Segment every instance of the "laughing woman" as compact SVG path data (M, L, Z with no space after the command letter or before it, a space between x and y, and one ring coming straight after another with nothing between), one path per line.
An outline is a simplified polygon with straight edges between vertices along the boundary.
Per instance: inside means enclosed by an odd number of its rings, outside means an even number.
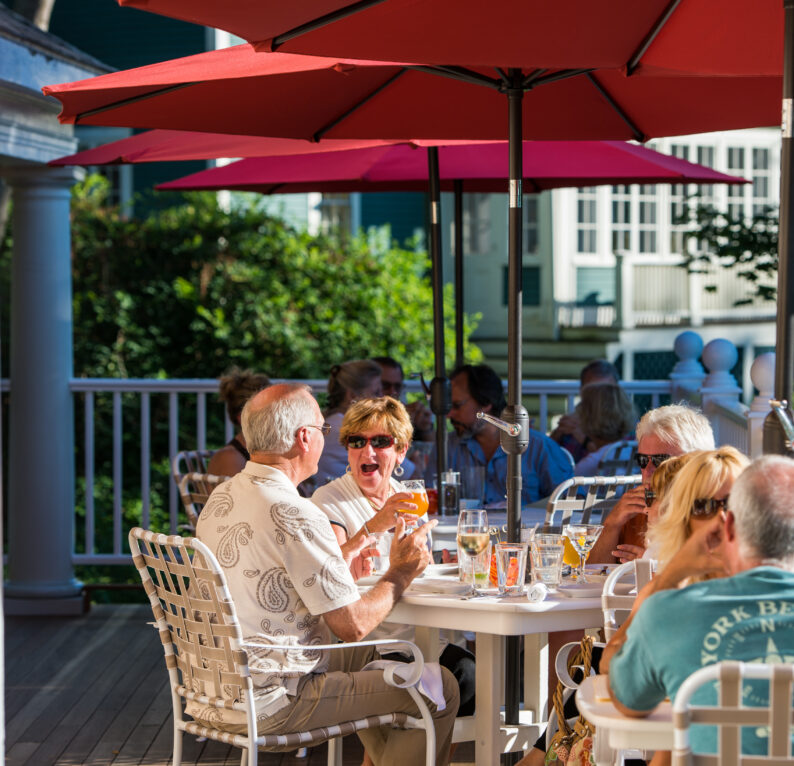
M349 468L347 473L316 490L311 500L326 513L341 545L361 531L378 537L377 545L380 555L388 556L391 535L386 534L394 525L399 513L416 513L417 507L392 474L405 458L413 430L409 415L402 403L390 397L360 399L350 406L344 416L339 434L340 443L346 448ZM470 715L474 708L474 659L470 652L449 643L441 654L440 663L452 671L460 685L461 699L458 716ZM378 633L377 638L392 637L413 640L413 630L402 626L390 626L389 636Z

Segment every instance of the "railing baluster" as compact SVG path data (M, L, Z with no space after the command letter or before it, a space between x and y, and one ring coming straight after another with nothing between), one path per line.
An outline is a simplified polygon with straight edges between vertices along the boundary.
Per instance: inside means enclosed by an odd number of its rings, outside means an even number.
M198 449L202 450L206 449L206 394L200 391L197 395L196 408L197 406L197 441Z
M122 395L121 391L114 391L113 396L113 521L113 553L122 554L121 539L122 528L123 488L122 461L123 457L122 420Z
M548 430L548 395L545 393L540 393L539 400L539 421L537 429L544 433Z
M84 447L85 509L85 552L88 556L94 553L95 541L94 474L95 448L94 425L94 395L93 391L86 391L84 401Z
M146 392L141 392L141 448L140 452L141 458L141 489L142 513L141 524L145 529L150 529L150 505L151 451L150 401L150 394Z
M169 460L173 458L179 451L178 444L178 392L173 391L169 393ZM169 507L170 529L171 534L176 534L178 525L177 487L173 479L169 481Z

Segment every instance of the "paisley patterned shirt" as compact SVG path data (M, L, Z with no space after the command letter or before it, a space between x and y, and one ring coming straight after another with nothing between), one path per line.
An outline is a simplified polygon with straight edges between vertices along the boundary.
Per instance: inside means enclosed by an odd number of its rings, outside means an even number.
M196 534L213 551L224 570L245 639L292 645L295 649L249 649L249 661L259 709L265 703L285 704L284 694L296 694L301 677L307 674L325 672L328 662L327 651L311 650L312 645L332 643L334 638L322 617L323 613L351 604L360 598L327 516L309 500L301 497L284 473L272 467L249 461L243 471L214 490L199 517Z

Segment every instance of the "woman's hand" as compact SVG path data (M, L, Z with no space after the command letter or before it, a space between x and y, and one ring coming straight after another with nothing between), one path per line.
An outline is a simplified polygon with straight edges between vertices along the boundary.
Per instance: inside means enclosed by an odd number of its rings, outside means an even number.
M384 505L366 524L371 533L388 531L394 528L399 513L407 514L405 518L406 524L413 525L417 524L418 516L409 512L417 510L417 506L411 500L412 495L407 492L398 492L388 498Z

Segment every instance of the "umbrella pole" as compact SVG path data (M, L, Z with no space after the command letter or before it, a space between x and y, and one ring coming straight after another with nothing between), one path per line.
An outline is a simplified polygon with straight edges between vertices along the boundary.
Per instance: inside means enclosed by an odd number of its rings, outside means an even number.
M462 204L463 180L454 180L455 246L455 368L459 368L464 363L463 314L464 309L463 284L464 277L463 270L463 215Z
M778 252L779 256L778 278L776 334L775 398L779 400L790 400L794 386L794 353L791 346L794 341L794 250L794 240L791 233L791 221L794 214L794 195L791 188L794 181L794 153L792 145L792 100L794 96L794 0L783 0L785 17L784 28L783 94L779 230ZM789 454L785 444L786 438L778 416L773 409L765 418L763 430L763 453ZM788 412L791 417L790 406Z
M522 385L522 311L523 197L522 193L523 157L522 105L524 92L522 71L512 68L509 73L510 85L507 90L509 119L509 218L508 289L508 387L507 406L502 416L504 421L521 425L520 435L513 437L503 431L500 434L501 446L507 454L507 537L510 542L520 542L522 485L521 470L521 456L528 446L528 414L521 401ZM520 637L512 636L506 638L505 707L505 724L518 723L520 694ZM505 756L505 764L516 763L518 754L511 753Z
M429 194L429 248L431 260L433 304L435 375L430 385L431 396L430 401L431 409L436 417L436 434L437 484L440 514L443 508L443 488L441 483L442 475L446 469L447 455L447 439L446 416L450 409L450 385L445 373L445 357L443 303L443 273L441 243L441 229L440 214L441 200L438 151L438 147L428 147Z

